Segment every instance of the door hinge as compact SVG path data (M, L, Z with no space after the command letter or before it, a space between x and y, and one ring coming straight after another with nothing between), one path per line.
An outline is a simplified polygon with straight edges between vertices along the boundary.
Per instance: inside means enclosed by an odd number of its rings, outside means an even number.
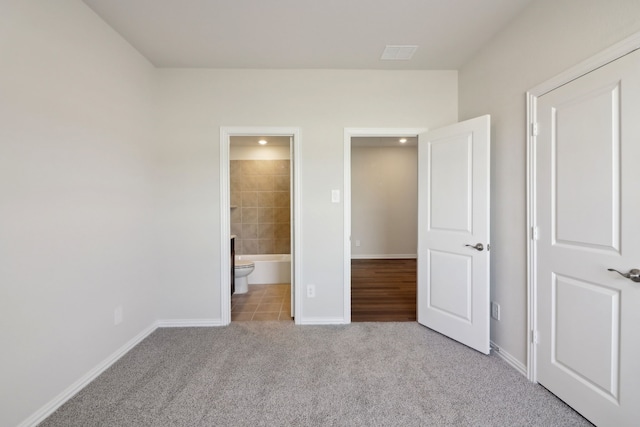
M531 226L531 239L534 240L539 240L539 229L537 226L533 226L532 228Z
M534 136L538 136L539 132L539 127L538 122L535 122L531 123L531 135Z
M539 343L539 339L538 332L537 330L532 330L531 333L531 341L533 344L537 344Z

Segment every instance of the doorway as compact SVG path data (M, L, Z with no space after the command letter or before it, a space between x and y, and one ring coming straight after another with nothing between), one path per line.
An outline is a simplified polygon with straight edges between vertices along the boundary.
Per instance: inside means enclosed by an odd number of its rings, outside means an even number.
M351 138L356 137L418 137L418 190L417 321L422 324L485 354L489 353L489 280L490 158L490 116L486 115L445 126L432 131L409 129L345 129L345 220L345 266L345 320L351 322L351 273L352 235L351 212Z
M398 144L400 138L415 139L417 135L426 131L426 129L420 128L346 128L344 132L344 169L345 173L344 180L345 184L344 193L344 222L345 226L344 259L344 315L345 323L350 323L352 319L352 260L354 251L356 257L366 255L374 255L364 253L367 247L362 245L362 240L353 235L352 213L353 209L352 198L352 140L359 140L364 144L375 145L375 139L382 140L386 139L388 143L392 141ZM377 242L373 247L380 247L380 242ZM360 240L360 246L356 246L356 240ZM355 248L360 248L356 253ZM403 209L400 205L397 209ZM371 252L377 251L371 248ZM372 227L370 225L364 229ZM417 193L415 197L417 201Z
M231 299L231 321L243 321L289 320L293 317L291 298L291 163L291 136L232 136L230 140L230 219L234 258L234 276Z
M417 210L418 159L417 136L411 137L355 137L351 139L351 251L351 290L352 294L351 309L352 321L416 321L417 272L416 268L417 248Z
M221 128L220 180L221 184L221 265L228 265L231 252L234 263L251 265L251 272L245 278L240 290L232 298L232 284L239 276L230 274L234 269L221 268L221 311L223 324L229 324L232 319L232 303L235 307L234 320L277 320L294 318L297 323L301 315L297 289L300 274L298 253L299 243L299 185L298 156L299 132L297 128L246 128Z

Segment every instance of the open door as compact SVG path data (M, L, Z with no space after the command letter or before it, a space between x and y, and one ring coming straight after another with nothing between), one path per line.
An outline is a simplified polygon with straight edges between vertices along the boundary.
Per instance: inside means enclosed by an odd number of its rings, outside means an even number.
M418 152L419 161L418 188L418 273L417 315L418 322L480 352L488 354L490 338L489 238L490 214L490 117L486 115L419 135Z

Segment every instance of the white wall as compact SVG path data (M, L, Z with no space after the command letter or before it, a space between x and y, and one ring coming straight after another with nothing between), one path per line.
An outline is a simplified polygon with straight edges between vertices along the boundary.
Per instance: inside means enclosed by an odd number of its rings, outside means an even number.
M351 195L352 219L351 242L352 258L373 258L416 256L417 250L417 192L418 176L417 145L393 147L352 146L351 155ZM356 241L360 241L360 247L356 246Z
M640 30L640 0L539 0L534 2L506 28L493 39L477 56L460 69L460 120L488 113L492 115L492 219L491 223L492 265L492 299L501 304L501 321L492 320L491 339L525 366L527 334L526 321L527 306L526 283L526 173L525 94L527 90L628 36Z
M165 259L162 275L165 279L161 317L171 319L219 319L220 200L219 187L219 126L276 126L299 127L301 131L300 151L301 193L302 284L316 284L316 298L304 299L300 315L307 319L334 320L343 318L343 214L344 204L331 204L331 189L344 190L343 173L343 133L345 127L436 127L457 121L457 71L245 70L159 69L162 162L163 216Z
M85 5L77 0L5 0L0 7L0 228L0 343L0 426L14 426L26 419L156 320L157 316L154 288L158 281L154 240L154 171L152 139L153 68ZM114 327L114 308L122 304L125 322Z

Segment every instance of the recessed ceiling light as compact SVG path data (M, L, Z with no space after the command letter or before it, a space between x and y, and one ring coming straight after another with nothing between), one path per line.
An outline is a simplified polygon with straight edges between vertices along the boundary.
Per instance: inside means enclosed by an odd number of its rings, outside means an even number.
M257 142L261 145L266 145L267 143L267 141L263 139L262 139Z
M398 141L403 144L407 142L407 139L406 138L402 138Z

